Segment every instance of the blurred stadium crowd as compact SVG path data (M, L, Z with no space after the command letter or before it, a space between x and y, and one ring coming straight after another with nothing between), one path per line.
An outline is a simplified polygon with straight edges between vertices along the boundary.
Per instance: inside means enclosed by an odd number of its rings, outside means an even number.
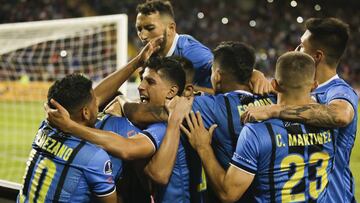
M238 1L226 0L222 1L208 0L185 0L181 1L173 1L174 10L177 23L178 32L192 35L210 48L214 48L219 41L230 40L237 40L244 41L254 46L257 50L258 68L271 77L277 57L286 51L295 49L299 42L298 40L303 32L303 22L310 17L325 17L332 16L340 18L349 24L351 29L351 36L350 43L339 69L342 76L354 87L360 89L360 82L360 61L356 58L360 56L360 41L355 39L360 39L360 15L355 14L360 10L360 3L356 0L339 1L333 0L296 1L292 0L246 0ZM18 22L66 18L123 13L129 14L129 51L131 57L141 45L135 30L136 6L141 0L108 0L104 1L96 0L39 0L35 1L25 0L3 1L0 10L0 23Z

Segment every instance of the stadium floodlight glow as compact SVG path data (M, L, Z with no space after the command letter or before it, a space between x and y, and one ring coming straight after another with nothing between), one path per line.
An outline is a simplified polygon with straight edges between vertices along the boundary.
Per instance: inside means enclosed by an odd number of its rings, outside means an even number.
M203 19L204 17L204 13L202 12L198 12L197 16L199 19Z
M67 55L67 51L66 50L62 50L60 53L61 58L62 57L66 57Z
M265 53L261 53L260 56L261 59L263 60L267 60L267 54Z
M303 23L303 19L300 15L298 18L297 16L297 22L299 23Z
M321 6L318 4L317 3L314 7L314 8L316 11L320 11L321 10Z
M251 20L249 23L249 24L251 27L255 27L256 25L256 21L255 20Z
M223 17L221 20L222 24L228 24L229 21L227 17Z
M273 0L267 0L268 3L273 3Z
M297 6L297 2L294 0L290 2L290 4L292 7L296 7Z

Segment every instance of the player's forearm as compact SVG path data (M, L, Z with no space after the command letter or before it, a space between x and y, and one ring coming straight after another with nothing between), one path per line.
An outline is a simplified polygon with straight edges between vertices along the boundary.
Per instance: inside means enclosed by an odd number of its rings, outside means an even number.
M200 157L207 176L207 179L209 179L211 184L212 185L214 190L220 198L226 200L229 192L227 191L225 186L224 183L226 172L221 166L218 162L212 149L210 145L208 146L198 150L197 151Z
M163 140L159 149L152 158L145 168L145 172L151 179L159 184L163 185L167 184L172 173L176 158L180 137L180 126L181 122L180 120L176 121L170 119L168 125L166 132L166 134Z
M127 149L129 145L128 141L127 139L112 132L108 131L101 130L94 128L86 127L75 122L70 126L68 131L72 133L75 136L79 138L100 146L101 147L106 151L115 156L121 158L127 158L128 154Z
M95 94L98 99L99 105L100 106L105 102L109 100L116 92L120 87L133 73L138 67L138 58L136 57L123 67L108 76L99 83L94 89Z
M134 103L126 102L123 106L124 113L125 115L131 122L140 127L146 126L151 123L162 122L167 121L168 117L168 113L167 112L163 106L158 106L150 104Z
M289 120L297 122L302 122L310 125L322 127L332 127L330 128L343 127L348 125L350 119L346 119L347 114L344 113L344 109L340 109L335 106L331 105L311 104L306 105L299 105L279 106L275 113L275 117L279 117L280 119Z

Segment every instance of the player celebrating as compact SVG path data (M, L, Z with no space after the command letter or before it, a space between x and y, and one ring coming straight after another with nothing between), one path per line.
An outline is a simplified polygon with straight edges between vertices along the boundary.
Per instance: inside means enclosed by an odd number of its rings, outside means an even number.
M249 82L255 61L255 54L253 49L247 45L239 42L221 42L213 52L215 57L213 65L211 78L214 89L218 94L214 96L210 95L204 96L195 96L192 111L200 111L203 116L206 127L210 127L214 122L220 126L215 133L212 146L215 152L215 156L225 170L228 168L233 153L235 149L238 136L243 126L240 121L240 114L245 111L248 106L268 105L275 102L275 98L265 97L254 95L250 92ZM146 104L128 105L124 104L125 113L133 122L138 123L156 122L160 119L166 120L166 110ZM201 176L201 170L198 166L200 162L196 154L190 157L192 159L190 167L194 171L195 177ZM200 177L201 183L192 190L201 192L207 189L205 179ZM249 202L252 196L249 190L249 194L243 197L240 201ZM211 196L208 200L216 202L216 197ZM213 194L208 191L208 194ZM197 180L200 178L193 178Z
M263 120L272 117L278 117L282 119L297 121L306 123L314 126L339 128L339 135L335 143L337 147L335 161L335 168L330 178L329 187L330 196L328 202L355 202L354 189L354 182L349 165L351 152L355 140L357 124L357 117L358 97L353 89L342 79L337 74L337 67L346 47L349 36L349 30L348 25L338 19L332 18L327 18L321 19L317 18L306 21L306 31L302 37L298 50L310 54L314 59L316 63L316 79L320 84L317 89L313 92L313 97L321 104L295 105L291 106L285 105L275 105L270 108L266 108L252 109L244 115L245 121L252 120Z
M163 36L163 41L158 52L159 56L172 56L172 55L184 57L191 61L195 69L194 85L196 90L211 92L211 82L210 80L213 57L211 50L189 35L177 34L176 31L176 26L173 9L171 3L168 1L154 0L156 1L150 1L138 5L137 10L136 27L139 38L144 44L156 37ZM253 91L260 94L266 92L270 92L271 86L266 81L266 79L262 73L258 71L254 71L251 80L254 87Z
M99 145L107 151L115 156L125 160L129 160L149 158L157 151L161 152L163 148L175 147L168 141L170 136L177 136L179 141L180 128L180 124L185 114L190 110L191 104L187 105L189 99L183 98L180 103L169 112L169 124L167 127L165 123L157 123L147 127L146 129L130 138L125 138L110 132L95 129L82 126L73 121L68 117L65 109L64 109L54 101L52 101L55 106L60 111L52 111L48 108L49 117L49 121L60 127L63 131L79 133L79 137ZM150 60L145 69L142 82L138 88L142 102L158 105L164 105L166 99L171 99L176 95L180 95L183 91L185 83L185 74L179 62L170 58L162 58L158 60ZM184 184L182 188L175 185L180 182L186 183L189 179L187 170L183 170L183 165L186 165L186 161L183 157L185 156L183 151L179 151L176 155L183 158L171 159L167 159L168 163L175 163L175 167L167 184L157 186L158 190L155 197L156 202L189 202L188 189L188 184ZM160 157L165 153L156 153L154 157ZM153 179L158 178L149 174ZM188 111L185 110L188 106Z
M158 52L159 56L171 56L173 55L182 56L190 60L194 65L196 72L194 80L194 83L199 86L211 88L210 77L210 71L213 58L211 51L205 46L189 35L180 35L176 33L176 24L174 18L174 14L172 6L169 1L151 1L144 3L137 6L137 10L136 27L138 35L141 41L146 44L151 39L161 35L164 39Z
M210 145L214 126L208 132L204 127L200 112L195 116L192 112L191 119L187 116L188 129L181 127L189 138L191 144L196 149L200 156L209 179L222 201L231 202L240 198L254 180L256 189L255 196L257 202L310 202L314 201L325 202L329 192L326 188L329 181L328 177L332 169L335 150L335 135L332 130L317 128L302 124L273 119L253 124L246 124L240 133L236 148L229 169L225 172L216 160L213 149ZM276 66L275 80L273 82L274 89L278 91L278 105L302 105L312 103L310 96L311 90L317 86L314 80L315 70L315 64L313 59L307 54L296 52L290 52L281 56L278 60Z
M32 149L24 178L23 186L18 197L18 202L89 202L92 195L96 195L99 202L117 202L116 190L112 174L112 163L107 153L102 149L94 145L79 139L71 134L64 133L53 127L47 121L43 121L32 145ZM84 126L94 127L98 109L96 98L92 89L92 82L88 79L81 75L69 75L63 79L54 83L50 88L48 94L48 100L55 99L69 111L72 119Z

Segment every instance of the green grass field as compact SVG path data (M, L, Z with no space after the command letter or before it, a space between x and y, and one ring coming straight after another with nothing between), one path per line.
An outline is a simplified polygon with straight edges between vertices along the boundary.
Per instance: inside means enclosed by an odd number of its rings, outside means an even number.
M27 157L31 147L32 140L36 133L40 121L44 118L43 105L41 102L13 103L0 102L0 111L2 114L0 120L0 133L1 137L0 146L0 179L4 179L10 181L20 183L24 173ZM355 177L356 186L360 186L360 146L356 140L352 154L351 161L351 166L353 174ZM360 197L360 188L356 187L356 196L358 200ZM358 129L358 135L359 133L359 127Z

